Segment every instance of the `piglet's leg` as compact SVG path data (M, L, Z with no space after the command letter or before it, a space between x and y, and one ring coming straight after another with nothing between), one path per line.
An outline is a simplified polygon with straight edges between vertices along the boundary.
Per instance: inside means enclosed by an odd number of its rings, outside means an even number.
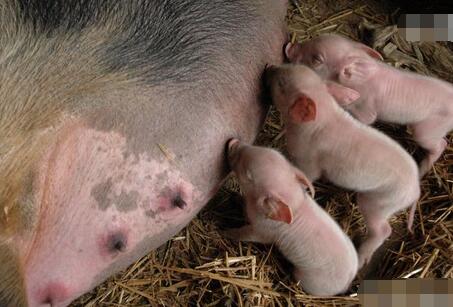
M446 140L442 138L442 139L438 140L424 141L423 143L419 141L418 140L419 145L428 151L427 157L420 163L420 177L422 177L427 173L428 173L431 168L435 162L439 159L440 156L446 148L447 144Z
M412 126L414 138L417 143L423 148L427 151L427 155L424 160L420 164L420 170L419 172L421 178L430 170L433 165L439 158L445 149L447 145L446 141L443 137L447 128L443 127L446 122L439 119L438 121L423 122Z
M369 262L374 253L384 242L390 235L392 231L387 219L382 215L382 207L373 199L367 198L359 194L358 197L358 205L363 215L368 231L367 237L358 250L359 260L359 268Z
M230 229L224 232L223 234L227 237L234 240L241 241L247 241L260 243L264 244L268 244L272 243L272 240L268 237L263 235L254 229L252 225L248 225L238 228Z

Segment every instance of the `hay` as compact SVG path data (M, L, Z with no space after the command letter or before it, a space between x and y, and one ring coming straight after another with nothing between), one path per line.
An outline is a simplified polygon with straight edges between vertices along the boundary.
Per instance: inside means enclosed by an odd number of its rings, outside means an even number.
M222 237L221 229L240 225L243 221L237 183L231 178L207 207L180 233L163 246L137 262L125 271L112 278L76 302L73 306L238 306L358 306L357 287L362 273L345 296L324 298L306 295L291 278L291 267L273 246L231 241ZM453 221L452 217L453 183L453 135L449 134L448 148L433 169L422 181L422 195L418 203L414 225L415 235L410 235L405 228L407 212L402 213L392 219L393 234L379 253L379 262L371 265L367 276L378 278L453 278ZM308 0L299 2L294 1L288 13L288 22L292 41L302 41L320 33L335 32L368 42L384 54L387 62L399 67L430 75L436 75L453 82L453 55L448 44L422 43L410 44L400 38L394 28L390 27L396 15L396 11L386 11L375 2L357 1ZM365 232L363 221L356 207L353 193L348 193L329 184L316 183L317 200L337 221L355 243ZM257 143L283 150L285 143L279 115L272 107ZM404 128L388 125L379 124L375 126L391 135L419 160L424 154L415 145Z

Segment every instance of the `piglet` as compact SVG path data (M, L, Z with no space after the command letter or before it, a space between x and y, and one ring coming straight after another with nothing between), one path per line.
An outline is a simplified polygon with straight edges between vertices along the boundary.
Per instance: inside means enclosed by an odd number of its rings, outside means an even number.
M453 86L445 81L394 68L381 61L382 57L378 52L365 45L337 35L328 34L319 36L302 44L287 44L286 49L286 55L291 62L298 63L303 63L311 67L326 79L340 83L344 88L338 87L333 94L342 107L346 108L354 117L366 124L370 124L377 120L400 124L407 124L412 131L414 140L427 151L427 155L420 165L420 176L426 174L445 149L447 143L444 138L449 131L453 130ZM349 94L351 89L359 93L360 99L351 99Z
M238 179L245 198L246 206L245 210L250 224L236 229L229 230L226 234L233 239L256 242L267 244L275 243L284 256L294 265L294 276L306 292L315 295L334 295L346 291L358 271L358 258L354 246L335 221L304 191L308 186L313 196L313 188L310 182L302 172L293 166L278 152L272 149L247 145L233 138L228 145L228 160L233 171Z
M396 212L415 204L420 194L417 165L410 155L394 141L382 133L357 121L339 106L329 93L328 88L318 75L307 66L286 64L278 67L269 67L266 72L266 81L269 85L273 101L282 114L287 130L287 145L289 154L297 166L313 181L323 176L338 186L358 192L357 202L368 228L368 236L359 249L359 267L367 263L375 251L391 233L391 228L387 220ZM408 220L408 229L412 227L414 211L413 205Z

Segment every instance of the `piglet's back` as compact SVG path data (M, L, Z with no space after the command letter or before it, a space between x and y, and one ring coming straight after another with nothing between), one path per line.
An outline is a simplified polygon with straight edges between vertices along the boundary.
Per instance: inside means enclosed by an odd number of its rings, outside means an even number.
M333 295L344 292L349 286L356 274L358 269L358 259L356 251L351 241L332 217L327 214L314 200L307 196L307 199L295 214L292 225L287 225L277 241L277 245L281 251L294 266L294 276L300 283L303 289L308 292L315 295Z
M376 129L363 124L356 120L350 115L339 107L335 106L338 112L329 124L325 132L326 143L332 144L324 152L321 156L322 162L327 170L335 170L336 175L327 177L335 177L335 183L343 187L356 189L364 191L379 188L385 181L387 189L387 185L411 185L418 184L418 169L416 164L412 157L397 143L389 137ZM337 162L342 160L342 164ZM391 182L389 182L389 178L392 178ZM382 181L378 179L382 177Z

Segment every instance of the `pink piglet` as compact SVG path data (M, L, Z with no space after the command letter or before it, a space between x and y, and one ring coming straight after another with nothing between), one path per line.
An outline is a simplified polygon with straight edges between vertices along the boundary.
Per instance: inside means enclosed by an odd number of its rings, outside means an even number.
M284 256L294 265L294 278L298 280L304 291L314 295L334 295L346 291L358 271L358 260L357 253L352 243L339 226L304 190L308 187L313 194L313 188L310 182L301 171L294 167L279 153L272 149L247 145L233 138L228 145L228 159L231 167L238 179L245 198L246 207L245 209L249 224L240 228L228 230L227 236L239 240L250 241L268 244L275 243Z
M359 267L367 263L375 251L391 233L391 228L387 220L395 213L412 205L408 220L408 229L412 227L415 206L420 194L418 171L415 161L401 146L387 136L375 129L365 125L356 120L339 106L329 92L329 88L321 78L311 69L303 65L286 64L278 67L269 67L266 72L266 81L270 87L273 102L281 113L286 126L287 146L289 154L296 165L313 181L322 176L339 186L358 192L357 202L368 228L368 236L359 249Z
M382 61L382 56L376 51L365 45L338 35L324 34L301 44L287 44L286 49L287 58L294 63L302 63L309 66L325 79L339 83L332 92L338 103L356 118L366 124L370 124L377 120L393 123L408 125L412 131L414 140L427 151L427 155L420 165L420 176L426 174L448 145L444 137L453 129L453 85L442 80L394 68ZM351 98L351 91L355 92L355 98Z

